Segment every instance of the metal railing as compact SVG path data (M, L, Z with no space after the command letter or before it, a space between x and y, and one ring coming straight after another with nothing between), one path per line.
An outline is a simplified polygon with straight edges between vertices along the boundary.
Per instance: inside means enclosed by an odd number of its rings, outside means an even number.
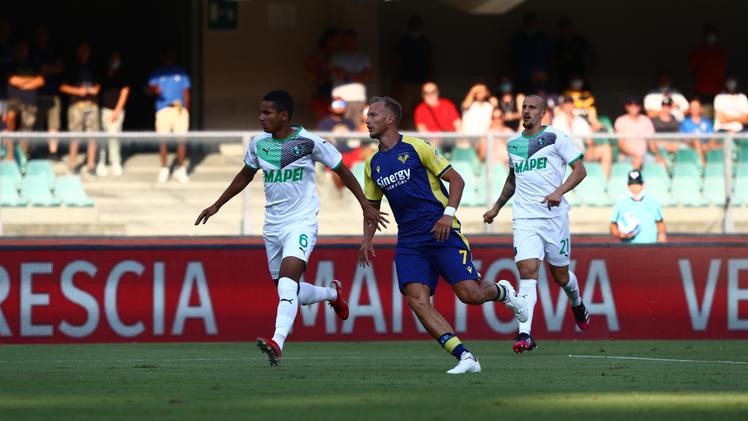
M1 142L24 140L33 145L46 142L51 139L56 139L62 144L75 140L85 141L94 140L102 147L112 138L138 143L155 144L165 141L180 141L188 144L225 143L241 143L245 149L253 137L261 133L260 131L197 131L185 133L126 132L113 133L99 132L60 132L56 133L42 132L12 132L0 133ZM748 135L722 133L710 134L661 133L647 136L646 140L663 140L673 142L679 142L695 140L716 140L722 143L724 152L724 185L725 200L723 207L722 229L724 233L734 233L734 227L731 201L732 197L733 153L735 141L744 139L748 143ZM486 153L482 163L485 167L485 206L490 207L501 192L492 189L497 185L493 179L494 174L493 167L497 162L494 152L497 141L510 139L516 134L504 134L488 133L482 136L468 135L450 132L432 132L428 133L402 132L407 135L440 142L450 141L467 144L476 149L479 142L484 142ZM312 131L316 134L339 144L350 139L360 139L365 144L370 144L368 133L355 132L345 133ZM243 198L241 232L245 234L250 232L250 189L244 189ZM583 138L602 139L614 142L619 139L642 138L636 135L619 135L612 133L595 133ZM3 220L0 216L0 234Z

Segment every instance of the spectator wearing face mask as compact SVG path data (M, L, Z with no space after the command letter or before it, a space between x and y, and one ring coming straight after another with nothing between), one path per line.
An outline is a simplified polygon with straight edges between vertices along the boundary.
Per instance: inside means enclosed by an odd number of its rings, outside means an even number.
M603 127L599 121L596 106L595 99L590 90L586 88L584 80L578 76L574 76L570 79L568 88L563 93L564 96L571 97L574 101L574 114L584 118L589 124L593 131L598 131Z
M525 95L519 94L515 95L513 83L508 76L505 76L500 79L499 88L498 107L501 111L505 125L514 131L518 131L521 120L521 114L520 105Z
M725 82L725 90L716 96L714 100L715 123L714 126L715 131L734 133L745 131L748 124L748 99L744 93L738 91L738 83L735 77L729 77Z

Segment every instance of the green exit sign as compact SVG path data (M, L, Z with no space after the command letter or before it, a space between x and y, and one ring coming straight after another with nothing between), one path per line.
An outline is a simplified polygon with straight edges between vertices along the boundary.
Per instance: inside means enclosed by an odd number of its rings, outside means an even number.
M238 26L238 2L235 0L209 0L207 13L208 19L208 30L235 30Z

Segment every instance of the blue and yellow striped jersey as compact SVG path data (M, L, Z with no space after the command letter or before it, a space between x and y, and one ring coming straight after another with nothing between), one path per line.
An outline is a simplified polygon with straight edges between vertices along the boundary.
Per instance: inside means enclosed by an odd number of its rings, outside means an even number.
M420 243L434 240L434 235L431 231L435 223L442 215L447 203L448 193L440 178L451 167L448 161L432 146L421 139L401 135L399 142L390 150L377 152L368 158L365 165L365 196L371 201L379 201L386 196L398 225L398 243ZM460 229L459 221L454 217L453 228Z

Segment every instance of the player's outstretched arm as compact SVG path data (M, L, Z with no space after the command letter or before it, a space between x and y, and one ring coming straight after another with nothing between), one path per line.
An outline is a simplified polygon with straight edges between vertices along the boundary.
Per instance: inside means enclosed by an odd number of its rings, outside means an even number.
M552 193L544 197L541 203L546 203L549 209L555 206L559 206L562 197L566 192L570 191L578 185L586 176L586 171L582 159L580 159L571 164L572 171L567 179Z
M245 165L237 174L226 189L216 201L210 206L202 211L195 222L195 226L201 223L206 223L211 216L218 212L219 209L227 202L246 187L253 179L257 171L249 166Z
M359 183L349 169L343 165L339 165L335 171L340 177L344 184L354 195L360 204L363 212L364 220L364 224L371 224L378 230L385 229L389 221L383 216L388 214L379 211L378 206L374 207L367 199Z
M499 197L492 208L485 212L483 216L484 222L489 224L493 222L495 217L497 216L500 210L508 201L513 195L515 191L515 174L513 168L510 168L501 193Z
M363 266L370 266L369 253L372 257L376 257L376 256L372 241L378 227L365 221L363 222L363 240L358 252L358 256L359 264ZM374 209L379 210L381 203L380 201L373 201L369 203Z

